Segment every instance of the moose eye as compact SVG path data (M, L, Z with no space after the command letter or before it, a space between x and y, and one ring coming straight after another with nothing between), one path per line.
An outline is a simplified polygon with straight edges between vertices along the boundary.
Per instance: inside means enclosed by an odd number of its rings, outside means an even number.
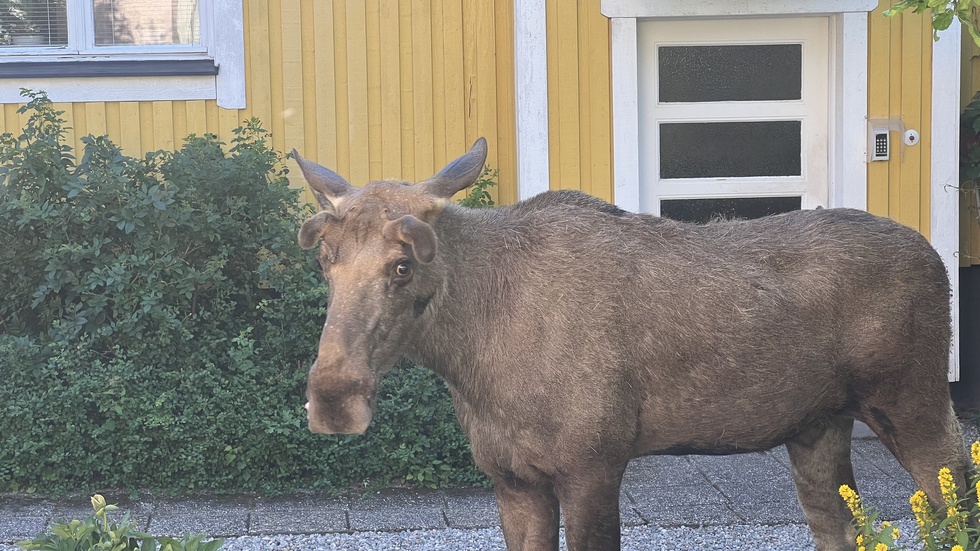
M412 266L410 262L406 260L402 260L395 265L394 270L394 274L396 278L400 279L404 279L409 277L412 273Z

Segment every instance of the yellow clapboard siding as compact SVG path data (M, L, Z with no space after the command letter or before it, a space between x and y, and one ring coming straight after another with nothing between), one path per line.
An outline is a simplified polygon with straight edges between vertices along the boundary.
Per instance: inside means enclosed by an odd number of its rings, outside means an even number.
M868 163L868 210L876 214L888 216L921 232L928 237L930 221L930 173L931 81L932 30L930 18L915 14L905 14L889 18L882 13L888 6L882 5L869 15L869 67L868 96L869 118L900 120L906 129L917 129L921 137L920 143L914 146L904 146L902 133L895 131L891 132L890 160Z
M336 51L334 45L335 36L333 7L328 3L313 1L312 23L315 27L314 31L309 31L304 26L304 32L313 32L316 57L314 63L315 79L312 84L315 88L315 110L309 108L310 104L306 104L308 113L306 119L316 130L317 159L328 166L336 167L338 155L337 146L337 130ZM319 23L322 27L317 29L315 23Z
M273 120L272 103L272 89L271 68L273 64L270 57L270 49L268 43L271 33L266 0L248 0L245 4L245 11L248 18L247 35L248 45L246 49L247 69L247 104L252 115L260 119L265 126L270 129Z
M608 200L613 201L611 117L609 20L600 14L600 0L583 0L576 3L547 0L546 18L548 49L549 156L552 189L578 189Z
M444 83L445 113L445 126L442 130L445 134L445 150L437 152L437 165L441 166L466 151L465 112L469 103L469 98L466 91L467 77L464 61L463 12L461 0L443 0L443 29L444 35L443 60L445 75Z

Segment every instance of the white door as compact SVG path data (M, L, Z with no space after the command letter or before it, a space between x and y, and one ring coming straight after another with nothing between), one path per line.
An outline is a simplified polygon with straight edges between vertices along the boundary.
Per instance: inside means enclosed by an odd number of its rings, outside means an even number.
M829 70L829 18L822 17L789 18L690 20L664 19L637 22L637 42L640 210L683 220L703 222L717 216L749 218L803 208L810 209L828 205Z

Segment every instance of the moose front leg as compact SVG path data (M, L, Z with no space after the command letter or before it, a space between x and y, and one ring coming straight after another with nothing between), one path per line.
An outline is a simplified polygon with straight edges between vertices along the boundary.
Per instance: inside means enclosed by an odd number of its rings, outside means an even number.
M502 528L508 551L557 551L559 546L559 503L552 487L531 485L517 479L494 478L494 490L500 516Z
M613 474L600 467L583 476L563 476L558 484L558 494L564 518L566 540L568 551L618 551L620 547L620 519L619 502L622 473Z

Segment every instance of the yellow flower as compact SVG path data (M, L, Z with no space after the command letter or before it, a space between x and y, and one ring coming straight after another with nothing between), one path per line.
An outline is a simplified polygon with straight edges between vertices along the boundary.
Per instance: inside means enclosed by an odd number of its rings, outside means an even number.
M893 528L892 534L892 538L893 540L897 540L899 539L901 534L899 529L897 528Z
M964 548L960 545L954 545L951 549L951 551L964 551Z
M938 480L939 480L941 491L943 496L947 502L956 500L956 486L950 471L948 467L942 467L939 472Z
M839 487L839 495L843 498L847 506L851 512L855 520L861 525L865 524L866 520L858 494L846 484Z
M875 547L875 551L888 551L888 547L886 544L882 543L878 543ZM962 550L963 549L959 550L962 551Z
M858 534L856 538L856 543L859 545L863 543L864 543L864 537L862 534Z
M927 525L931 523L932 508L924 492L918 489L911 497L909 501L917 523L921 532L927 533Z
M971 456L974 466L980 468L980 441L975 441L971 446Z

